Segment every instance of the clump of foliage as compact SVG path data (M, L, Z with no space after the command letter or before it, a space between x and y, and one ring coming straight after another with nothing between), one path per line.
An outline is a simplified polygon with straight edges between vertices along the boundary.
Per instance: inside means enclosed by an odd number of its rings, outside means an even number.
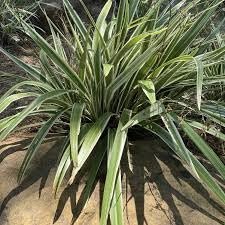
M68 0L63 0L67 17L70 35L62 33L49 19L53 43L48 42L42 37L26 22L21 21L26 32L40 48L40 68L29 65L2 49L0 50L27 72L26 77L21 78L21 81L5 93L0 100L0 113L13 102L30 96L35 99L14 115L5 118L0 121L0 140L4 139L17 128L19 124L27 118L36 115L45 115L46 121L41 126L29 147L21 167L18 178L19 182L23 179L31 161L53 126L60 126L62 130L56 134L61 135L65 140L59 156L59 163L54 182L54 191L57 192L66 173L72 171L69 183L72 183L87 161L89 174L84 192L83 207L88 200L102 161L106 159L107 171L101 213L100 225L106 225L109 218L112 224L123 224L123 212L120 163L123 152L127 151L128 131L138 125L141 129L150 131L162 139L189 169L195 177L200 180L225 204L225 194L220 185L187 147L182 137L184 133L197 147L202 154L211 162L223 179L225 179L225 167L219 158L199 134L197 129L208 133L220 139L225 140L225 135L215 127L205 126L201 121L201 117L220 125L225 126L225 102L205 97L209 87L225 81L224 73L208 73L212 68L220 65L225 53L225 46L219 46L212 49L208 47L215 41L213 33L207 39L201 40L199 35L207 24L221 1L215 0L197 14L194 13L195 4L202 4L201 0L189 1L182 0L173 6L161 8L166 1L162 0L157 1L142 17L136 18L139 0L128 0L120 1L119 9L110 12L112 5L112 0L108 0L95 23L91 17L83 2L80 1L89 16L92 26L87 29ZM90 155L94 156L94 160L88 161Z

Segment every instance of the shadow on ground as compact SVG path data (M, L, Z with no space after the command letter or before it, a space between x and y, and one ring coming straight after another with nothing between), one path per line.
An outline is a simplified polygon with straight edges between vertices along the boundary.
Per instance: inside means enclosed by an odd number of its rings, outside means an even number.
M155 198L157 207L163 212L170 222L172 224L181 225L188 224L208 224L207 219L215 222L212 224L224 224L225 212L223 207L219 203L215 201L201 183L194 179L184 166L174 157L170 154L170 150L164 151L158 144L156 140L151 143L147 142L138 142L131 148L132 155L133 175L131 172L127 177L127 182L130 187L131 196L134 200L138 220L137 221L137 225L148 224L148 222L145 216L145 200L146 192L150 192ZM196 219L191 223L190 212L193 212L198 214L205 218L203 223L198 223ZM165 210L161 205L162 200L166 203L169 210ZM155 196L154 192L160 194L160 199L157 200L158 196ZM219 218L216 214L216 211L223 216ZM125 167L124 172L129 171L129 167ZM216 171L210 171L214 173Z
M131 158L129 160L131 166L128 166L128 162L127 157L123 157L122 161L124 200L124 214L126 224L139 225L211 225L224 224L225 218L225 210L212 194L206 190L203 185L196 180L191 175L177 159L170 154L170 150L165 147L156 139L149 141L138 141L133 143L130 147ZM86 208L82 211L83 205L82 198L84 186L82 177L70 186L66 186L66 182L64 183L59 196L55 200L52 193L52 186L61 140L56 141L50 140L41 147L39 155L33 161L27 177L20 185L17 185L16 178L19 168L26 151L24 151L30 140L26 139L1 145L0 154L0 174L4 181L0 183L0 199L1 203L0 214L0 224L5 225L41 225L58 224L62 225L75 224L98 224L100 203L103 187L103 182L96 182L94 186L91 198Z

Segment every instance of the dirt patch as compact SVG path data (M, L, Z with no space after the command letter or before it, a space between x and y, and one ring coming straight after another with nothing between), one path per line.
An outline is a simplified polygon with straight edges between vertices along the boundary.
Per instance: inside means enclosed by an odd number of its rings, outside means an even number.
M123 180L124 216L126 224L139 225L145 224L150 225L217 225L225 223L225 209L216 199L213 195L209 192L197 181L186 170L179 161L172 156L169 149L160 144L158 140L144 141L133 142L130 147L132 168L132 172L129 170L124 161L122 166L124 178ZM103 187L102 183L98 182L95 187L88 204L77 220L73 221L73 214L76 214L78 200L84 185L82 181L79 187L77 182L71 186L67 187L65 181L56 199L53 198L52 189L52 184L56 168L57 153L59 149L59 143L55 141L49 141L42 146L38 156L33 160L30 170L31 174L19 187L16 181L18 170L24 156L25 152L23 147L30 142L26 139L19 138L9 140L1 144L0 157L0 173L5 182L0 182L0 193L1 209L0 224L5 225L48 225L52 224L61 225L69 225L72 221L76 225L81 225L86 224L95 225L99 224L99 210Z
M19 77L21 77L25 76L25 72L15 64L15 63L2 53L0 51L0 66L1 64L0 73L1 77L0 82L0 96L1 96L14 85L20 81ZM21 46L15 45L7 47L6 51L17 57L27 64L38 65L38 61L37 52L34 47L28 43ZM0 114L0 119L15 114L16 111L17 113L17 108L21 106L28 105L31 100L32 99L26 98L23 99L18 101L14 102ZM22 125L27 124L31 124L32 122L39 121L39 119L35 118L33 118L28 120ZM10 76L7 75L10 74Z
M4 93L18 81L18 77L26 75L25 74L25 72L20 68L11 60L1 52L0 53L0 63L1 67L0 69L0 73L2 76L5 72L7 74L11 74L14 76L8 77L9 76L4 76L0 81L0 96ZM19 46L12 46L7 48L6 51L17 57L27 64L31 64L36 65L38 64L38 60L35 49L33 46L25 45L23 47Z

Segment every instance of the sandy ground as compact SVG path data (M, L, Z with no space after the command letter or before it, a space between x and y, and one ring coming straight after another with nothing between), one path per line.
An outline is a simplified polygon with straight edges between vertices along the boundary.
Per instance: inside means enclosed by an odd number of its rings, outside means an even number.
M168 148L161 147L158 140L151 141L140 141L132 143L131 150L132 174L128 169L123 161L124 180L123 178L124 216L127 225L140 225L144 224L149 225L215 225L224 224L225 220L225 208L197 181L185 169L170 153ZM73 214L75 214L78 207L78 202L80 194L84 186L82 181L78 188L77 182L68 188L65 181L56 199L53 198L52 187L55 171L56 158L59 146L59 142L50 140L42 146L38 155L32 162L30 170L30 175L18 186L16 181L19 168L25 153L24 147L29 143L29 138L25 135L21 137L13 137L1 144L0 155L0 173L2 179L0 183L0 201L1 205L0 214L0 225L48 225L52 224L61 225L67 225L71 224L80 225L86 224L93 225L98 225L100 201L102 194L103 184L99 182L96 185L88 204L77 220L73 221Z

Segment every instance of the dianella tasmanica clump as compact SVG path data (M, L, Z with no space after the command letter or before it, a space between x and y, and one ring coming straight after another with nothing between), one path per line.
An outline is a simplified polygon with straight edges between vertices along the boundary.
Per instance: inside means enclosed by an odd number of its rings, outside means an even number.
M61 131L54 134L62 137L64 141L59 157L59 162L53 186L56 194L66 173L71 173L69 183L73 182L79 172L85 167L89 173L84 191L83 208L87 202L103 161L106 161L106 175L101 212L100 225L106 225L109 218L112 225L123 224L123 204L120 166L122 154L127 151L129 138L128 130L138 127L144 131L150 131L169 146L172 151L191 172L215 194L222 204L225 204L225 194L220 185L210 174L193 153L186 147L186 140L190 139L200 152L208 159L218 172L223 180L225 177L225 169L224 165L214 151L200 135L198 131L203 131L214 136L219 139L225 140L225 135L218 126L225 127L225 105L224 100L207 94L210 88L223 85L225 78L224 73L215 73L214 69L224 63L225 45L212 45L216 40L217 33L214 28L206 37L202 38L203 29L210 24L210 19L219 5L221 1L217 0L211 1L179 1L175 4L169 4L164 0L155 1L143 16L138 13L140 0L121 0L116 10L111 0L107 1L96 21L91 16L85 4L81 2L90 20L90 25L84 24L68 0L64 0L66 32L61 30L47 17L51 32L51 41L47 41L30 25L26 21L22 21L22 25L26 33L36 44L40 49L39 66L28 65L22 61L1 48L0 50L12 60L26 72L26 76L21 78L20 82L7 91L0 99L0 112L4 111L12 102L31 96L33 100L23 107L13 115L0 120L0 140L4 139L18 127L26 118L39 115L45 118L28 149L20 170L18 178L19 182L23 179L32 159L39 149L52 127L61 127ZM196 8L200 3L200 11L196 12ZM95 159L88 161L91 155ZM211 125L206 127L204 121Z

